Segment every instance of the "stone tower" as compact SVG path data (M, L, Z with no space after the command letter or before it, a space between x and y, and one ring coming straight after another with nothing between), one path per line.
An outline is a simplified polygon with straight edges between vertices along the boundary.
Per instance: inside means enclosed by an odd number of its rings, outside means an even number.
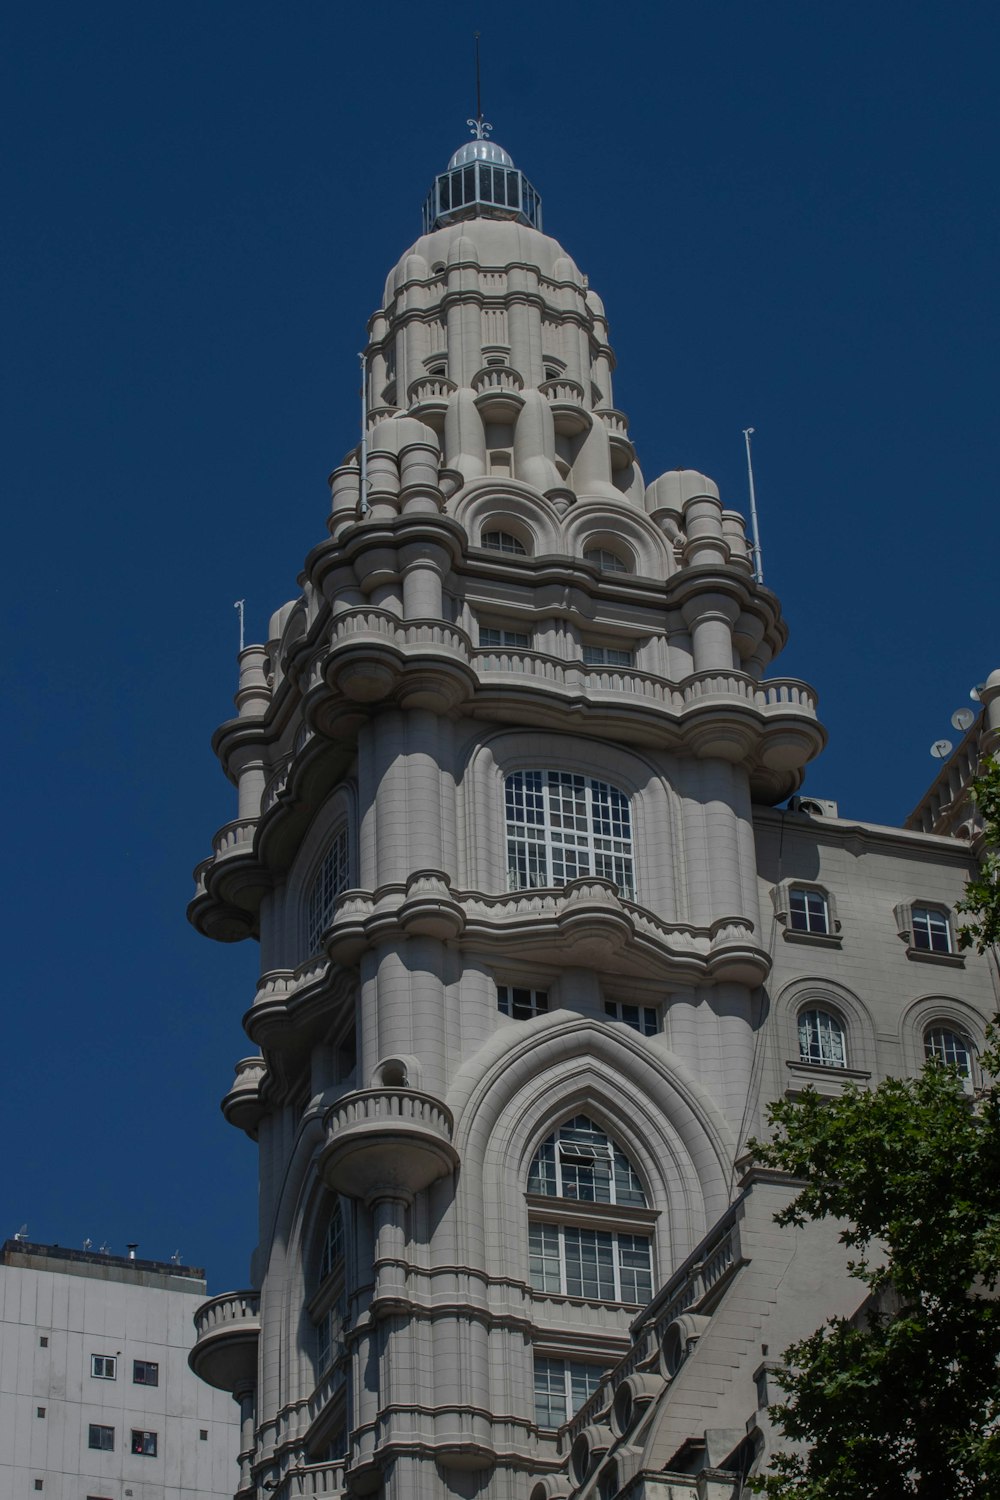
M800 908L782 877L758 871L760 830L825 741L809 687L766 674L786 640L778 599L756 580L741 518L701 473L675 469L646 484L612 386L615 364L602 302L562 246L542 232L540 197L498 144L478 136L458 151L430 190L421 238L396 262L368 328L366 444L333 472L327 534L306 557L299 594L273 616L269 641L242 651L236 716L213 741L239 802L198 871L191 921L210 938L260 940L262 974L244 1025L257 1054L241 1062L223 1109L260 1147L260 1227L249 1289L205 1304L193 1363L207 1379L234 1392L244 1412L240 1495L382 1494L389 1500L566 1493L559 1429L630 1349L630 1326L734 1203L741 1145L759 1117L762 1018L776 921L793 936ZM817 1022L817 1069L844 1065ZM821 891L814 867L801 889Z

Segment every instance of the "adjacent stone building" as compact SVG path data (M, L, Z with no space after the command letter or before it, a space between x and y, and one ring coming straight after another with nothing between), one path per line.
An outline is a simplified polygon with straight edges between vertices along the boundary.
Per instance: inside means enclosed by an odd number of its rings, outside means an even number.
M985 964L956 954L953 909L972 864L968 842L927 829L890 829L839 818L836 805L796 798L805 766L825 744L811 687L771 674L787 636L777 597L758 581L741 519L702 473L677 469L646 483L612 385L615 364L602 302L562 246L542 232L540 196L501 148L478 132L432 185L422 235L391 270L366 346L367 440L332 476L328 531L307 556L298 594L273 616L268 641L242 651L236 717L214 739L239 805L198 870L191 920L216 940L258 939L262 974L244 1022L256 1054L242 1061L223 1109L260 1149L260 1226L249 1290L207 1304L192 1364L243 1403L241 1494L536 1498L567 1493L732 1496L770 1441L764 1411L769 1364L789 1340L861 1300L825 1230L779 1233L771 1221L786 1185L744 1173L745 1144L770 1098L812 1085L826 1092L916 1069L930 1050L957 1061L972 1084L993 995Z
M237 1476L238 1414L230 1397L206 1387L187 1367L195 1332L192 1319L206 1297L204 1273L196 1268L14 1240L7 1240L0 1251L0 1500L170 1500L218 1500L232 1492Z

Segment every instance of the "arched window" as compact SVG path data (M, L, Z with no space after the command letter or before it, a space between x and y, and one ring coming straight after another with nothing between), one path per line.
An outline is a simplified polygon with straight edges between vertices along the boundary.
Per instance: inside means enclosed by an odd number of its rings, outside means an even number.
M306 945L308 954L319 952L322 936L332 917L337 898L348 886L350 874L349 867L349 847L347 830L345 826L336 833L314 877L307 900L306 913Z
M623 896L635 896L630 808L626 795L607 783L564 771L519 771L507 777L505 785L509 889L561 886L581 876L592 874L614 882Z
M530 1282L537 1291L606 1301L644 1304L652 1297L652 1246L648 1229L628 1211L647 1208L641 1182L627 1154L589 1118L580 1114L559 1127L538 1147L528 1177ZM542 1214L542 1199L562 1200L575 1206L572 1222L561 1223L559 1211ZM579 1210L580 1205L592 1205L601 1227L591 1227ZM607 1206L620 1210L621 1228L609 1228Z
M945 1064L957 1067L960 1077L965 1080L971 1080L971 1058L969 1044L963 1037L954 1031L941 1026L935 1026L926 1030L924 1036L925 1057L929 1060L933 1058Z
M593 547L584 551L584 560L605 572L622 573L630 573L631 569L628 564L620 555L605 547Z
M844 1029L839 1019L828 1011L816 1009L801 1012L798 1019L799 1049L801 1062L824 1066L842 1068L846 1067L846 1055Z
M510 555L527 556L527 549L518 537L507 531L497 529L484 532L481 538L481 544L484 548L501 552Z

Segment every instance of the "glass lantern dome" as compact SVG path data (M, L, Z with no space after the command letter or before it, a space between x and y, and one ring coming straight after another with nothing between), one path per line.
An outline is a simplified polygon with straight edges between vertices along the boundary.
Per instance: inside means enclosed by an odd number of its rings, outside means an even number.
M482 136L467 142L454 153L445 171L436 177L423 208L423 228L424 234L462 219L483 216L510 219L542 230L541 198L523 173L517 169L508 153L497 143Z

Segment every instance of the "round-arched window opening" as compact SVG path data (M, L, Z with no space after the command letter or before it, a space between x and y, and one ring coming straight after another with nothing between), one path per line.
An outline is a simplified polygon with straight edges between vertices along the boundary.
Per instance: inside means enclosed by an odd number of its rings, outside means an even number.
M528 556L528 551L524 543L513 533L503 529L491 529L483 532L481 538L481 544L483 548L514 556Z
M584 560L596 567L603 572L625 574L631 573L631 569L627 561L615 551L605 547L591 547L584 552Z
M933 1026L924 1033L924 1047L925 1057L928 1061L935 1059L945 1065L957 1068L959 1077L965 1080L972 1080L971 1046L961 1034L943 1026Z
M801 1062L827 1067L842 1068L847 1067L847 1060L844 1028L839 1019L829 1011L818 1009L811 1009L800 1013L798 1020L799 1054Z

